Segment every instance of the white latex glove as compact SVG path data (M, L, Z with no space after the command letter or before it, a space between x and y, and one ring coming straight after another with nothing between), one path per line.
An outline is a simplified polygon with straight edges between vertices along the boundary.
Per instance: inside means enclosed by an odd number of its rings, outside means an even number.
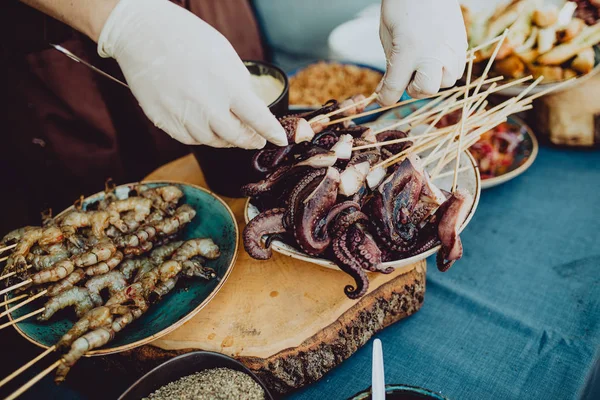
M380 38L386 55L387 63L386 73L377 90L379 103L386 105L392 104L398 100L406 88L410 96L418 98L437 93L439 89L452 86L463 74L466 62L467 40L465 27L458 0L382 0L380 31Z
M256 96L252 89L249 72L227 39L208 24L186 10L166 0L120 0L110 15L101 32L98 42L98 53L103 57L111 57L117 60L133 93L147 116L155 125L179 141L186 144L203 144L215 147L263 148L267 140L279 145L287 145L286 133L263 101Z

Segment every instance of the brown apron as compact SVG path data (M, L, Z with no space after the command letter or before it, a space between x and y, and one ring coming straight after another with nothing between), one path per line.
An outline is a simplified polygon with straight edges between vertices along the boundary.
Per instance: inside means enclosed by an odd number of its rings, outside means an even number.
M2 138L0 145L0 176L3 182L0 197L0 236L9 229L26 224L39 224L39 212L49 206L58 211L70 205L81 194L89 195L102 189L108 176L119 184L138 180L162 164L188 153L188 149L158 129L146 118L132 94L125 88L75 62L48 46L49 42L59 44L96 66L123 80L116 61L97 56L95 43L76 31L14 0L5 0L0 7L0 31L2 39L0 59L0 73L4 81L0 94L2 98L0 115ZM174 2L192 11L226 36L243 59L264 59L259 32L248 0L175 0Z

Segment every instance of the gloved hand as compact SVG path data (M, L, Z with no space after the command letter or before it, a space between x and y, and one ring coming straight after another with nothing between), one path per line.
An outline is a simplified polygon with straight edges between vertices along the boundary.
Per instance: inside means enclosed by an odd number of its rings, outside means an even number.
M278 145L287 145L285 131L261 99L256 96L252 89L249 72L227 39L209 25L186 10L165 0L120 0L106 21L98 41L98 53L103 57L111 57L116 59L124 74L128 84L148 118L158 127L179 141L186 144L203 144L215 147L263 148L267 140Z
M406 88L411 97L419 98L437 93L439 89L452 86L463 74L466 61L467 42L466 31L458 0L382 0L380 36L387 60L387 68L386 73L377 90L379 103L383 105L392 104L398 100Z

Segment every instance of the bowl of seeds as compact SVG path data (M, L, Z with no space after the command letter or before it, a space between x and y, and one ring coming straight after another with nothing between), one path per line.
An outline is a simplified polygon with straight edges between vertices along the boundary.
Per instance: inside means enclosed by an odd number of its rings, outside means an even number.
M200 351L189 353L175 357L160 365L139 379L119 397L119 400L165 400L169 399L192 400L219 400L224 399L273 400L273 396L255 374L237 360L219 353Z

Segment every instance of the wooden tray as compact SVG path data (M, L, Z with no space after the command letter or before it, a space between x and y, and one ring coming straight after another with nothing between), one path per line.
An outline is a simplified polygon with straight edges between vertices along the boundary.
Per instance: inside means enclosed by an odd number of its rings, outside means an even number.
M237 262L226 284L212 301L197 315L177 330L148 345L132 351L129 355L136 360L155 364L175 355L196 350L216 351L236 357L261 377L269 387L283 394L320 379L324 374L349 357L378 331L416 312L422 305L425 289L426 261L421 261L408 269L402 269L389 275L370 274L370 288L368 294L358 301L349 300L343 293L344 286L354 282L345 273L275 254L270 261L255 261L241 249ZM204 178L194 158L190 155L163 166L146 178L151 180L172 179L204 186ZM242 230L244 199L225 199L232 209Z

